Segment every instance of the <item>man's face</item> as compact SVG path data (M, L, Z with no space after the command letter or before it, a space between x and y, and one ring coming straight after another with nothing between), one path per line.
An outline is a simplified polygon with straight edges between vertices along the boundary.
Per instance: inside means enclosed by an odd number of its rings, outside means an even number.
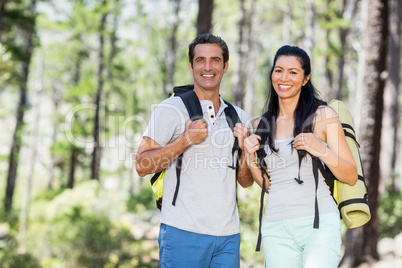
M206 90L218 90L223 76L227 71L228 66L228 62L224 63L223 58L222 51L219 45L215 44L200 44L195 46L194 53L194 58L191 67L190 63L190 71L194 78L194 86Z

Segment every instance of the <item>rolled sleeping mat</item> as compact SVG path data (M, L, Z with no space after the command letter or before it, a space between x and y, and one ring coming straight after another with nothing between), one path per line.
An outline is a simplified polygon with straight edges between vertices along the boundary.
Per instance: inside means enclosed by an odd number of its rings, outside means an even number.
M370 210L368 204L368 200L367 187L364 180L364 172L363 172L361 159L355 133L353 127L353 119L350 112L342 101L336 100L332 100L327 105L336 111L345 133L347 142L352 153L357 166L358 175L358 179L355 185L351 186L338 180L335 180L334 185L334 196L338 203L338 207L340 211L343 220L348 228L355 228L364 225L370 220L371 216Z

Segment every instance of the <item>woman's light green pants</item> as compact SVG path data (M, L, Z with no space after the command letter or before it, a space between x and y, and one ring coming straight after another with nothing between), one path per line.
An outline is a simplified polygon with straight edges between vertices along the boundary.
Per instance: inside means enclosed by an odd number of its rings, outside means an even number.
M339 263L341 254L341 221L338 213L328 213L319 215L319 229L313 229L313 223L314 217L307 217L285 220L271 222L263 221L262 226L262 240L265 263L265 267L272 268L337 268Z

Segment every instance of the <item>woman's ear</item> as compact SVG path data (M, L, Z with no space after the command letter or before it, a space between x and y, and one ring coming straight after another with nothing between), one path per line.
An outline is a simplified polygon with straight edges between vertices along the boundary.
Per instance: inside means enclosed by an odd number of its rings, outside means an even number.
M304 79L303 86L305 86L307 84L311 76L310 74Z

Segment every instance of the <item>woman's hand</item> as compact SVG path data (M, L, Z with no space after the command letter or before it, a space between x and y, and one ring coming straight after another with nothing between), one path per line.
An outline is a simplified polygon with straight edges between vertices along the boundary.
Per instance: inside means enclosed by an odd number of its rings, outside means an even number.
M255 162L255 152L259 150L261 137L255 134L254 134L245 139L244 144L244 150L246 154L246 160L249 166L253 163Z
M252 135L245 139L244 144L244 148L247 153L251 155L255 155L253 154L259 149L261 137L255 134Z
M233 135L238 138L239 144L239 146L243 151L244 147L244 142L246 138L250 136L250 127L246 125L241 123L237 123L234 128Z
M327 146L320 140L316 134L312 133L299 133L295 138L293 142L293 147L298 150L304 150L313 155L317 157L324 156L327 150Z

